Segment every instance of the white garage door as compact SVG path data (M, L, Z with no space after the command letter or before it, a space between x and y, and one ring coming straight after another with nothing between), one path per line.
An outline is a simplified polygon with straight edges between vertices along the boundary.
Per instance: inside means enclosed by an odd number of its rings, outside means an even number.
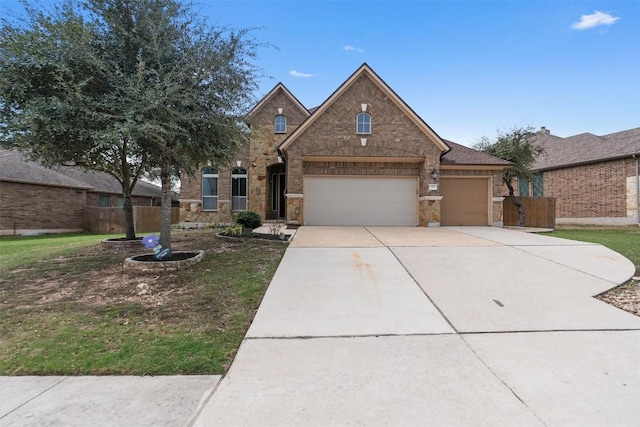
M373 225L396 226L415 226L417 222L417 178L362 177L304 177L304 225Z

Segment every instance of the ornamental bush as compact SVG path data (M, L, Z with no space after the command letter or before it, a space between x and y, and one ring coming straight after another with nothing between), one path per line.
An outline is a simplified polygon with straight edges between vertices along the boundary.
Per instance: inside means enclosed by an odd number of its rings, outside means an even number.
M242 211L236 215L235 220L236 223L241 225L247 228L252 229L259 227L263 223L260 217L257 213L250 211Z

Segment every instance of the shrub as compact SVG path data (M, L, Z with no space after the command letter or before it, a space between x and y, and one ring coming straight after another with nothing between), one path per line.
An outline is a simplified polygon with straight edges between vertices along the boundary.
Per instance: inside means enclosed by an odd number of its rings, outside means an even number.
M241 225L247 228L252 229L259 227L263 223L260 217L257 213L250 211L244 211L237 214L235 220L236 223Z
M228 236L239 236L243 235L243 227L239 224L235 224L237 225L233 225L226 227L222 234Z

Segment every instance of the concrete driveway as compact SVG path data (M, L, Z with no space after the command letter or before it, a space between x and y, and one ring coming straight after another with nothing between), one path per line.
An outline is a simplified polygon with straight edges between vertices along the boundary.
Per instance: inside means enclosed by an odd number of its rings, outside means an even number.
M287 251L232 366L192 423L198 426L290 426L391 425L494 426L637 425L640 415L640 319L591 297L629 279L635 268L627 259L601 246L488 227L396 228L362 227L301 227Z

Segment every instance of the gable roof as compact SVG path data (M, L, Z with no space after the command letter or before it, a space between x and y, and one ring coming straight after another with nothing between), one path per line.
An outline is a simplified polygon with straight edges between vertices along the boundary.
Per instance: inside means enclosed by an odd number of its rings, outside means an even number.
M512 166L511 162L498 158L478 150L473 149L453 142L448 140L444 140L452 149L441 156L441 165L445 166L462 165L473 165L498 166L501 168L506 168Z
M279 91L283 91L290 100L295 105L308 117L310 113L298 99L280 82L269 92L251 109L247 115L247 117L252 116L256 112L274 96Z
M368 64L364 63L328 98L318 107L313 112L301 125L277 147L281 150L285 149L307 129L312 125L319 116L325 111L356 81L363 75L366 74L380 90L384 92L394 104L404 112L410 120L444 152L449 150L449 148L442 138L437 135L397 94L370 68Z
M536 144L543 149L533 166L534 170L552 169L617 159L640 154L640 128L636 128L601 136L588 133L584 133L565 138L552 135L544 129L536 133Z
M104 172L88 171L80 167L68 166L59 166L47 167L37 162L28 160L25 155L17 150L0 148L0 180L32 184L74 188L90 191L117 194L122 194L121 184L112 176ZM132 195L144 197L161 197L161 188L148 182L139 180L134 188Z

